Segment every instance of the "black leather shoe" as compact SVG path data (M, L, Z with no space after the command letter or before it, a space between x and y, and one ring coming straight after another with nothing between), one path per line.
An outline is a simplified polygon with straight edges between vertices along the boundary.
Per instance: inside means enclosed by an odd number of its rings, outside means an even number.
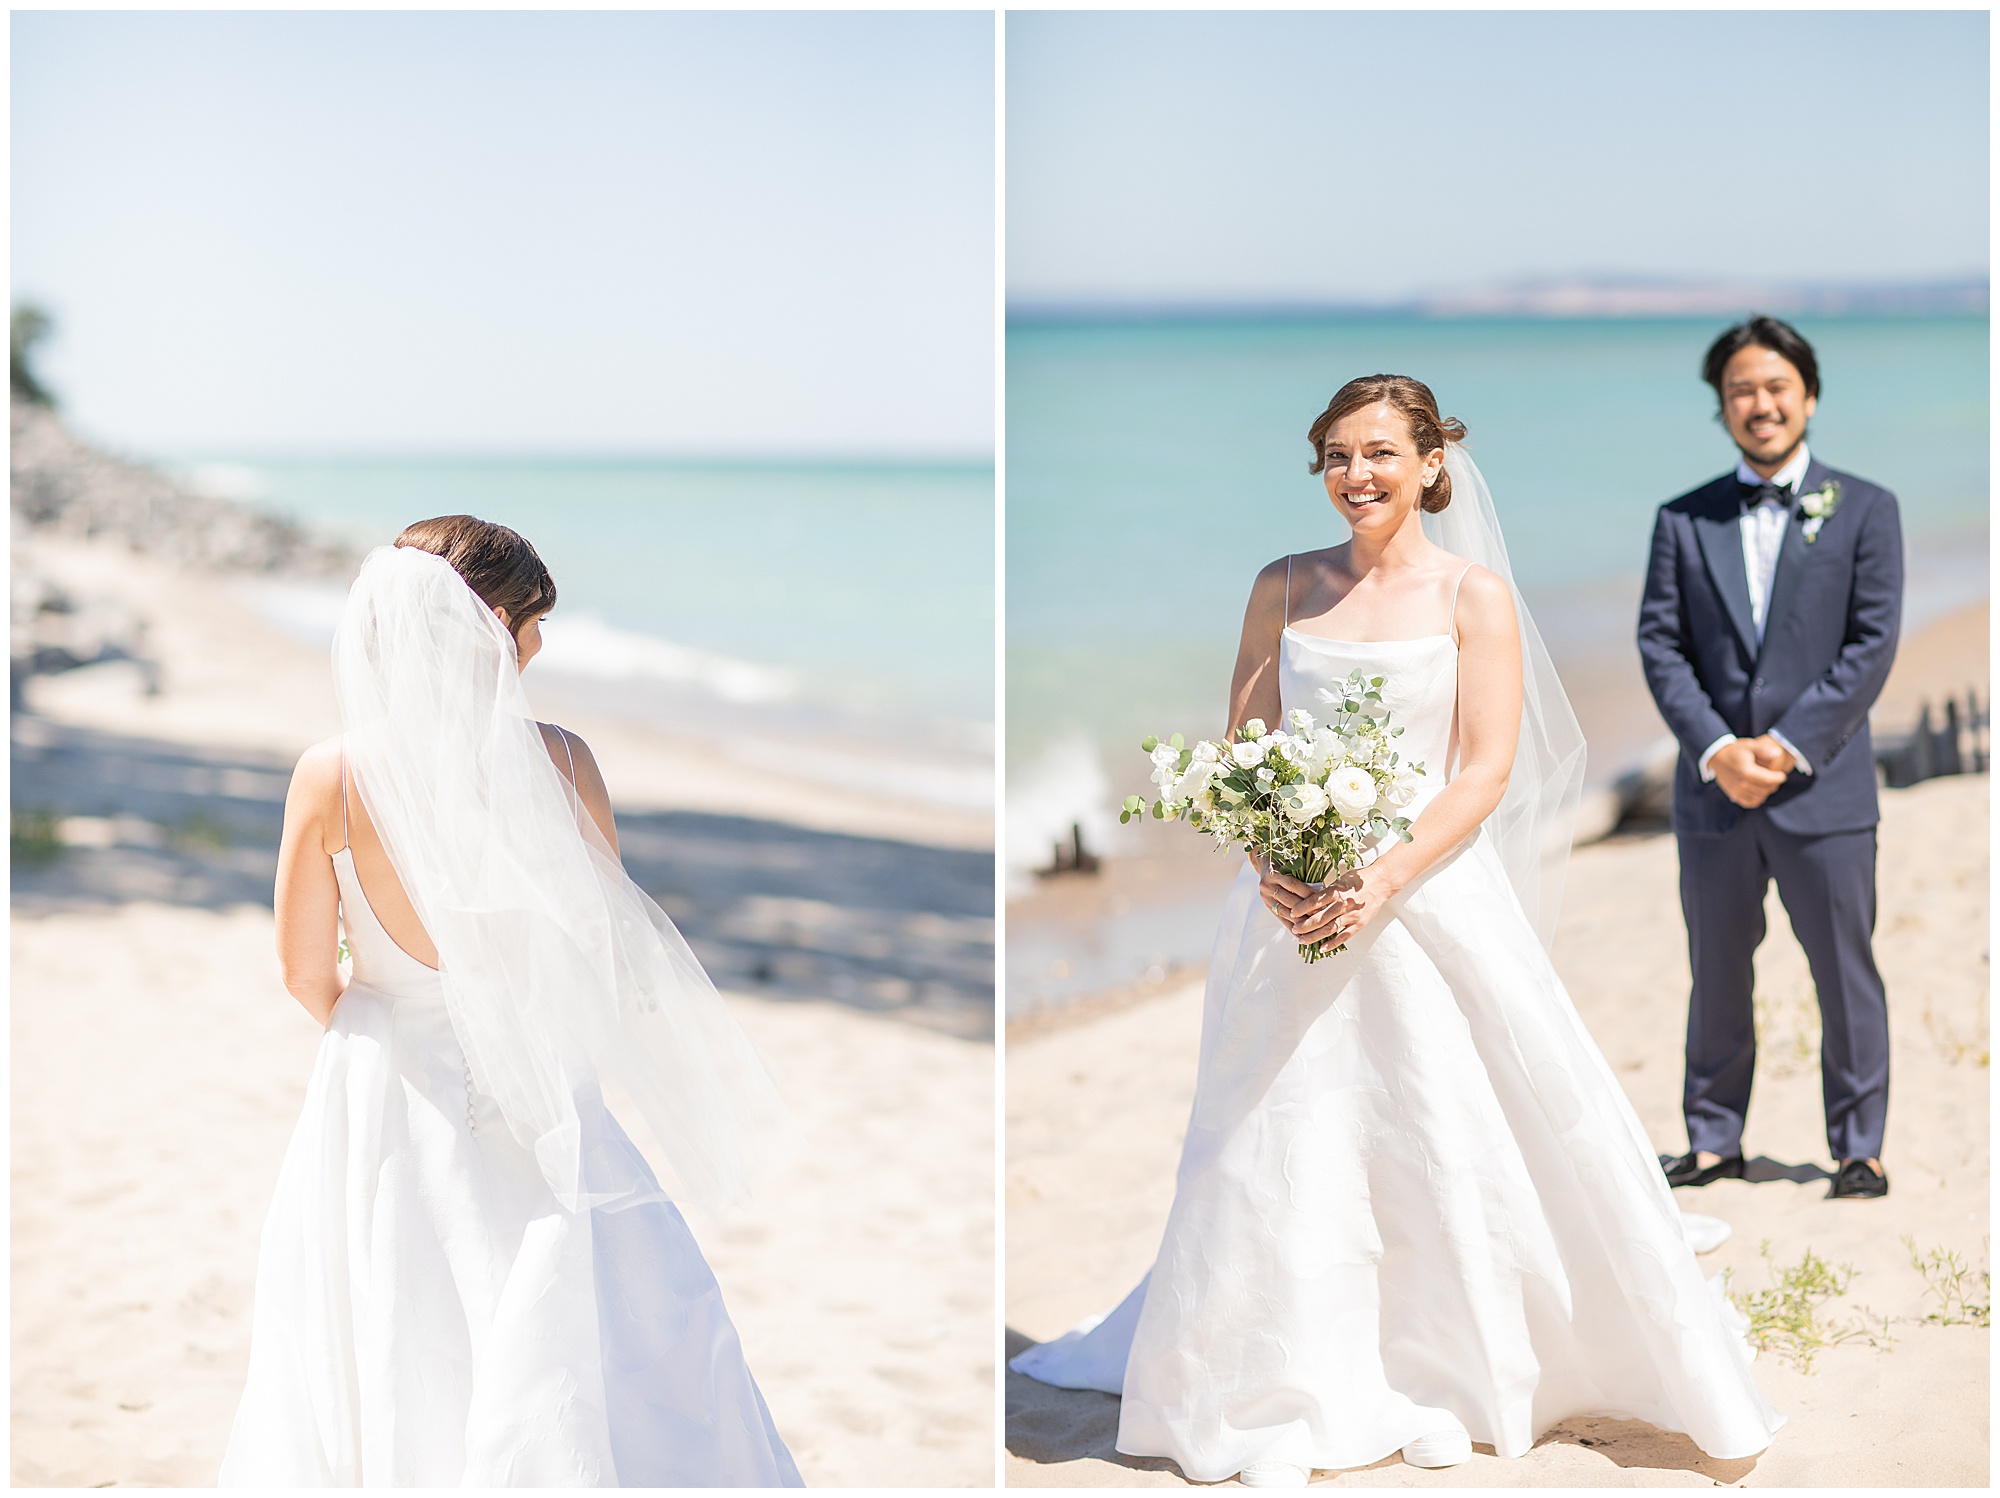
M1696 1152L1691 1151L1681 1157L1661 1156L1660 1163L1670 1187L1701 1187L1719 1179L1744 1177L1745 1159L1740 1154L1723 1158L1711 1166L1703 1167L1698 1164Z
M1827 1193L1827 1199L1862 1198L1878 1198L1888 1195L1889 1188L1886 1172L1876 1171L1864 1158L1842 1161L1839 1169Z

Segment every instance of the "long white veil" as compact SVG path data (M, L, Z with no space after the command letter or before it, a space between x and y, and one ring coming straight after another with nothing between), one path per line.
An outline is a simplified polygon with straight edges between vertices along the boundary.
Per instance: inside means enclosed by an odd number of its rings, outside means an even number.
M1553 943L1584 777L1585 743L1578 721L1515 580L1492 496L1475 463L1460 443L1447 442L1444 465L1451 482L1451 501L1442 512L1422 514L1423 533L1434 543L1499 575L1510 587L1520 628L1523 672L1523 708L1519 744L1506 792L1485 825L1525 912L1546 948Z
M520 684L515 641L447 561L417 548L381 547L369 554L353 587L334 642L335 677L356 786L422 924L436 946L450 1019L477 1086L493 1099L565 1208L620 1207L660 1198L634 1152L604 1146L579 1121L597 1103L600 1074L615 1080L637 1107L664 1155L672 1194L703 1206L725 1206L790 1147L791 1122L762 1063L672 922L626 875L597 826L551 761Z

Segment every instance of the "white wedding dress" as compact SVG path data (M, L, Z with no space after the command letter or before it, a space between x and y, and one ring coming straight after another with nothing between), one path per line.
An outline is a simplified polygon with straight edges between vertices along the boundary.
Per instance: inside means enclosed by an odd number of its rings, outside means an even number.
M1557 1421L1587 1414L1634 1418L1689 1435L1710 1456L1739 1459L1765 1449L1781 1422L1755 1387L1738 1319L1701 1275L1648 1137L1573 1007L1484 830L1407 886L1341 954L1307 966L1245 867L1229 896L1209 966L1196 1095L1163 1244L1148 1278L1109 1315L1019 1355L1010 1366L1049 1384L1123 1394L1117 1450L1174 1460L1192 1481L1220 1481L1259 1461L1325 1469L1362 1467L1456 1423L1504 1457L1520 1456ZM1430 778L1408 814L1413 820L1442 785L1454 751L1458 650L1449 635L1359 645L1285 629L1279 666L1283 708L1321 709L1316 693L1358 669L1381 676L1405 760L1425 762Z
M354 975L332 1013L262 1235L248 1379L219 1478L222 1486L802 1486L752 1377L714 1279L677 1208L661 1196L618 1210L565 1210L491 1100L476 1093L435 972L400 949L373 915L346 848L334 860ZM653 1180L644 1160L594 1092L578 1102L584 1156Z

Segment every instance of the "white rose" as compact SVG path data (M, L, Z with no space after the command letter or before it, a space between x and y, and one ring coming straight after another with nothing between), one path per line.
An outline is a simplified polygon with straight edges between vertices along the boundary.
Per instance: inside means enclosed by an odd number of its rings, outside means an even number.
M1315 725L1312 715L1302 709L1295 709L1288 715L1288 720L1295 733L1308 738L1312 735Z
M1326 811L1329 804L1327 793L1318 785L1305 781L1286 786L1278 794L1278 801L1286 817L1295 824L1304 826Z
M1193 750L1194 761L1198 763L1219 764L1223 748L1212 741L1198 741Z
M1231 746L1231 755L1236 765L1247 768L1262 764L1265 752L1263 745L1255 740L1239 742Z
M1164 742L1160 742L1151 752L1150 757L1152 765L1161 768L1172 768L1178 766L1181 751Z
M1211 781L1221 770L1218 764L1197 759L1169 790L1168 795L1170 799L1192 801L1200 798L1207 789Z
M1333 807L1345 823L1356 823L1374 808L1378 793L1374 777L1365 769L1350 765L1335 770L1327 780L1325 791Z
M1261 739L1266 733L1266 727L1262 719L1253 718L1244 725L1245 729L1253 739Z
M1397 775L1383 793L1382 799L1390 807L1399 810L1408 806L1413 802L1425 778L1406 771Z

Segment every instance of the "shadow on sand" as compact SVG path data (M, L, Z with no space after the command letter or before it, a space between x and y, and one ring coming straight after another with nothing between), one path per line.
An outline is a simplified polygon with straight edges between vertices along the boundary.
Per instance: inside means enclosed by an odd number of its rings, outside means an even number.
M1091 1390L1068 1390L1045 1385L1010 1368L1006 1370L1005 1395L1006 1450L1016 1458L1042 1465L1093 1459L1134 1470L1167 1472L1182 1477L1177 1464L1168 1459L1126 1456L1115 1449L1120 1406L1118 1397ZM1035 1343L1010 1326L1005 1331L1005 1356L1009 1361Z
M1181 1474L1177 1464L1168 1459L1131 1457L1116 1451L1120 1401L1110 1394L1053 1388L1008 1369L1006 1381L1006 1449L1015 1458L1040 1465L1096 1459L1130 1469ZM1539 1437L1535 1447L1563 1444L1584 1447L1621 1468L1687 1472L1726 1486L1739 1482L1755 1468L1757 1459L1719 1460L1707 1456L1685 1435L1667 1432L1638 1420L1582 1417L1563 1421ZM1009 1361L1035 1343L1011 1327L1006 1330L1006 1356ZM1399 1454L1391 1455L1362 1470L1405 1466ZM1411 1486L1425 1481L1428 1475L1423 1468L1408 1468ZM1492 1446L1475 1445L1475 1460L1494 1457ZM1328 1474L1321 1470L1314 1477L1323 1482Z
M1751 1183L1782 1181L1802 1184L1833 1179L1833 1173L1820 1165L1812 1163L1786 1164L1764 1155L1747 1159L1743 1179Z
M992 854L814 831L775 822L688 811L618 816L625 867L674 919L720 986L781 999L827 999L968 1038L991 1039L993 1030L994 931ZM62 725L24 714L12 716L13 909L18 916L144 901L217 909L243 904L270 906L291 761L256 751L169 744Z

